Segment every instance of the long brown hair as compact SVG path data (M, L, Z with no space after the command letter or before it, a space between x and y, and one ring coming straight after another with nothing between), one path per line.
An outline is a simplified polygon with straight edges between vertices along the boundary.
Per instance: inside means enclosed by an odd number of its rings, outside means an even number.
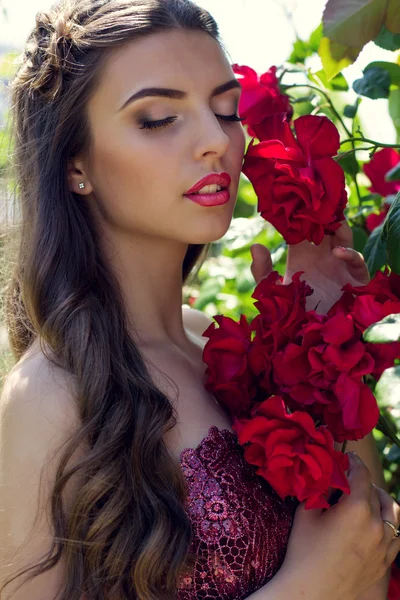
M48 554L37 564L21 572L33 577L48 570L65 556L65 581L59 600L79 600L83 589L91 600L120 599L163 600L173 598L178 578L193 560L189 552L192 528L183 506L186 490L182 472L163 441L164 434L176 424L176 414L169 398L154 384L139 349L128 334L120 289L103 257L87 207L81 196L70 191L67 182L68 160L89 150L91 142L85 108L101 76L101 70L110 50L145 35L172 29L204 30L222 45L217 26L210 14L189 0L64 0L36 16L36 24L27 41L21 64L11 84L11 107L15 178L21 217L20 245L17 266L9 291L7 315L10 340L15 359L19 359L36 338L47 358L74 375L77 385L76 402L81 424L66 446L58 468L50 501L54 538ZM209 245L190 245L182 266L183 284L207 253ZM69 479L78 471L85 477L69 514L64 511L62 497ZM73 467L70 462L75 449L84 442L89 450Z

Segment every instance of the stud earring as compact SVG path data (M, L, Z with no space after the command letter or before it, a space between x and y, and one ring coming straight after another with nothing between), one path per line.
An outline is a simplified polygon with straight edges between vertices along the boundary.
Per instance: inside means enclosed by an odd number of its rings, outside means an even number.
M82 181L80 184L79 182L79 188L82 189L86 186L85 185Z

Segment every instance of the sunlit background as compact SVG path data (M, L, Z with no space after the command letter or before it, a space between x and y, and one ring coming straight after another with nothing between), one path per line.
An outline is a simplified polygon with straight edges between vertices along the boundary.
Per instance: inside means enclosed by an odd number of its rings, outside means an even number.
M197 3L210 11L217 21L223 38L233 62L249 65L259 72L264 72L273 64L280 65L289 57L296 36L306 40L320 22L326 0L197 0ZM0 12L0 53L7 48L21 49L35 21L35 15L38 11L48 9L53 2L46 0L1 0L1 4L5 9L7 16ZM387 109L387 100L370 100L364 97L359 113L365 134L388 143L395 143L395 131ZM393 60L393 53L379 48L371 42L363 50L355 64L343 71L349 84L362 75L362 69L372 60ZM314 58L306 65L321 68L318 63L319 58ZM355 96L355 92L349 91L349 103ZM374 117L379 113L379 121Z

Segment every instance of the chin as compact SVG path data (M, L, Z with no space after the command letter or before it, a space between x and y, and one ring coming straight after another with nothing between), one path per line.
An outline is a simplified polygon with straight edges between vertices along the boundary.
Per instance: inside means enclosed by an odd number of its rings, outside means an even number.
M229 213L222 214L218 216L214 215L203 220L199 220L190 227L190 239L189 243L194 244L206 244L220 240L226 233L229 229L232 219L232 213L230 210Z

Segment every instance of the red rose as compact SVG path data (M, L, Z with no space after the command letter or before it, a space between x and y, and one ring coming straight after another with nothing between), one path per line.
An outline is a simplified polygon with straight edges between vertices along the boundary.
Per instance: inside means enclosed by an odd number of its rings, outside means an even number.
M381 208L379 214L372 213L366 217L365 224L367 231L371 232L377 227L383 223L390 208L390 204L385 203Z
M270 371L272 358L278 350L285 346L288 342L296 336L304 320L306 313L305 307L306 297L312 294L313 289L300 279L302 272L298 272L293 275L291 283L286 285L282 284L283 278L274 270L257 285L252 296L257 300L254 304L260 313L252 321L251 328L255 333L249 364L254 374L258 377L259 385L265 390L271 393Z
M372 185L369 189L372 193L377 193L384 197L397 193L400 189L400 179L397 181L389 182L385 181L385 174L400 162L400 154L395 149L389 148L384 148L374 153L372 160L368 163L364 164L363 169L365 173L371 181Z
M272 376L278 390L288 395L288 405L292 408L305 407L314 417L322 419L329 429L336 441L361 439L375 427L379 414L376 401L368 386L361 382L361 376L371 372L374 366L374 362L361 340L361 332L354 324L351 316L340 313L331 317L319 315L310 310L307 314L307 320L299 333L295 343L290 343L273 358ZM346 381L347 388L342 384Z
M343 287L344 293L343 298L332 307L328 314L332 314L344 310L350 312L358 328L363 332L371 325L391 314L400 313L400 276L393 272L388 275L388 270L384 273L378 271L372 280L365 286L354 286L347 284ZM394 360L400 357L400 342L380 344L365 343L366 350L374 357L375 366L371 373L377 380L386 368L393 366Z
M274 396L259 404L255 417L249 420L235 419L232 427L238 436L239 444L251 443L243 448L246 461L257 467L257 473L268 481L282 499L288 496L295 496L301 502L305 500L305 508L329 508L328 500L330 488L340 489L349 495L350 491L345 473L349 465L348 456L335 450L333 437L325 426L316 427L310 415L299 411L288 414L282 397Z
M256 299L255 306L260 314L253 319L251 327L256 332L265 334L269 332L272 337L272 347L274 352L295 336L306 314L306 297L312 294L313 290L305 281L301 281L300 277L303 272L298 272L293 275L291 283L283 285L283 277L273 270L268 276L261 280L255 289L251 297Z
M340 227L340 221L344 220L343 211L347 202L344 173L341 167L332 157L337 154L340 144L339 134L334 124L326 117L308 115L300 117L293 122L297 137L297 141L283 115L274 115L264 120L259 130L264 140L257 144L252 140L246 153L242 170L252 183L258 198L258 209L264 219L272 223L289 244L296 244L306 239L319 245L326 234L332 233Z
M249 409L251 401L256 395L255 377L248 366L248 358L251 347L251 330L245 316L241 314L240 323L236 322L230 318L217 314L214 318L219 325L218 329L213 322L202 335L209 338L203 350L203 360L207 365L205 373L206 377L205 388L215 394L221 403L225 405L232 415L244 415Z
M341 373L333 388L337 402L326 405L323 415L324 421L338 443L347 440L358 440L363 438L376 427L379 417L379 408L375 397L369 387L360 381L356 380L345 373Z
M273 66L265 73L260 76L250 67L233 64L232 68L242 86L242 91L239 106L239 115L245 118L244 124L248 125L248 133L254 138L256 135L252 127L263 121L266 116L278 113L287 113L289 120L293 114L293 109L290 104L288 96L280 91L279 84L276 74L277 67Z

